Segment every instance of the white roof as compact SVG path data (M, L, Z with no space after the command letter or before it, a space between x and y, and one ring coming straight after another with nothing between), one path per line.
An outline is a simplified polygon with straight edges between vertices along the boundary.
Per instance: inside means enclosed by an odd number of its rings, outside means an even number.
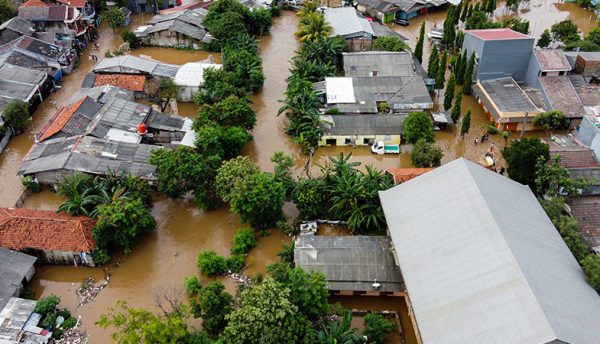
M327 99L327 104L353 103L357 102L356 101L354 93L353 80L351 77L325 77L325 84Z
M352 7L341 7L339 8L327 8L324 13L325 18L332 28L332 36L340 35L341 36L350 35L364 32L373 35L374 32L370 23L367 19L358 16L356 10Z
M528 187L461 158L379 194L401 270L413 308L418 328L424 344L437 343L497 343L508 344L547 343L555 340L573 344L600 342L600 296L586 283L584 275L577 262Z
M203 74L205 69L210 68L220 69L222 66L221 64L203 63L195 62L197 63L186 63L180 68L175 76L174 82L181 86L191 86L195 87L201 85L203 81Z

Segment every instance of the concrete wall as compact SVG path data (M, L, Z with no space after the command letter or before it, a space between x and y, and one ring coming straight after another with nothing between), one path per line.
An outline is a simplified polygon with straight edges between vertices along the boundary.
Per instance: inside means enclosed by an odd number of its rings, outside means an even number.
M53 264L68 265L74 265L76 260L78 265L81 265L95 267L91 254L87 253L70 252L60 251L42 251L41 254L42 258L45 262Z
M330 135L324 134L319 142L319 146L364 146L371 145L373 142L381 140L388 144L400 144L401 139L401 135ZM335 140L335 143L328 143L327 140Z
M151 34L143 40L145 44L153 46L171 47L184 46L191 46L194 42L194 40L188 36L169 30L163 30L165 31L158 32Z
M591 148L595 152L596 156L600 158L600 128L596 127L590 118L585 115L582 120L579 128L575 135L578 140L585 145Z
M541 69L538 61L534 54L531 54L531 56L526 75L525 84L530 87L533 87L539 89L542 87L539 81L539 77L541 73Z
M74 171L64 170L56 170L52 171L46 171L35 173L34 176L40 184L50 185L55 184L59 182L66 176L74 174Z

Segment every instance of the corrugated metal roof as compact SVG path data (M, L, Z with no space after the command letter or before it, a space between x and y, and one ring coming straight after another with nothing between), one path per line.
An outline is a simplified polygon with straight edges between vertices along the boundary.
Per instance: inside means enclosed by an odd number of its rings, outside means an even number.
M357 76L364 77L373 76L375 71L377 76L412 76L416 75L415 68L413 63L412 54L405 52L393 52L374 51L370 52L343 53L343 59L344 73L346 77L352 77Z
M202 63L186 63L178 70L175 76L174 81L177 85L195 87L200 86L203 82L203 78L204 70L210 68L219 69L223 68L221 64Z
M4 79L15 82L24 83L32 85L38 85L42 83L45 79L47 74L43 72L32 69L26 68L21 67L8 64L3 64L0 67L0 79Z
M461 158L386 191L380 192L380 198L423 343L507 343L546 343L557 341L568 343L596 343L600 337L600 297L587 283L583 272L561 237L529 188Z
M22 282L32 268L37 258L26 254L0 247L0 310L3 309L6 304L16 291L20 289ZM0 339L2 339L2 331L0 326Z
M373 35L374 33L369 21L364 18L358 16L356 10L352 7L341 7L339 8L327 8L324 14L326 21L332 26L332 36L340 35L341 36L359 34L363 33Z
M335 136L340 135L400 135L403 131L404 115L357 115L345 114L343 115L324 115L320 116L321 127L326 135L331 135Z
M353 79L349 77L325 77L325 87L327 99L327 104L332 104L355 103L356 101L354 93Z
M479 82L487 94L488 94L500 111L505 112L523 112L527 111L532 112L538 110L530 99L526 95L512 77L502 77L504 78L492 79Z

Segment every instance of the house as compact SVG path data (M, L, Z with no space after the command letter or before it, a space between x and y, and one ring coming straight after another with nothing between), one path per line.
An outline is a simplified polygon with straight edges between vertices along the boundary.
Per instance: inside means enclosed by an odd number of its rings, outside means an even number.
M386 173L390 175L396 185L410 180L430 171L435 168L390 168L386 170Z
M27 36L22 36L10 42L0 46L0 63L4 62L13 65L21 67L34 69L45 72L57 83L59 83L63 74L69 74L73 72L75 64L78 59L77 53L73 50L65 49L60 46L52 44L36 38Z
M150 59L137 57L130 55L126 55L109 58L104 58L101 60L93 67L92 72L98 74L130 74L143 75L156 78L165 77L174 78L181 66L166 64Z
M357 0L357 10L361 13L369 16L384 23L388 23L396 19L400 19L407 20L433 11L446 5L448 1L444 0L390 0L386 1L382 0Z
M0 309L3 309L8 302L10 298L19 296L23 289L23 282L29 282L32 278L35 272L34 264L38 258L23 253L0 247ZM2 339L1 334L0 335L0 339Z
M463 51L467 51L467 56L471 56L475 52L475 68L473 74L473 81L481 80L496 79L506 77L511 77L518 83L523 83L526 79L528 69L531 57L533 52L534 38L507 28L501 29L465 30L465 35L463 45Z
M543 138L542 140L549 145L549 150L551 155L560 155L560 165L568 169L573 168L600 166L599 161L592 149L581 144L569 135L554 135L549 138Z
M317 271L323 273L327 282L327 287L331 293L344 295L363 294L371 296L388 295L404 291L404 286L399 268L395 260L391 244L390 238L385 236L316 236L312 234L297 236L294 247L294 261L296 265L308 271Z
M142 75L116 74L99 74L89 73L84 80L82 87L88 88L99 87L108 85L112 85L128 91L133 91L136 98L143 98L145 95L145 88L146 76Z
M395 14L400 8L394 4L390 2L377 0L358 0L356 3L356 9L361 13L379 21L385 24L391 22L395 19Z
M566 76L572 69L571 65L562 50L558 49L537 49L532 52L527 71L525 84L532 87L539 87L539 77L549 77Z
M473 86L473 95L495 126L502 130L514 131L523 129L528 130L534 129L532 121L535 116L544 111L536 106L532 100L520 86L516 82L512 77L504 77L496 79L478 80Z
M579 52L575 60L575 65L574 69L576 73L581 74L585 77L596 77L600 76L600 52Z
M204 81L204 71L210 68L217 69L221 69L223 65L209 62L197 62L193 63L185 63L178 71L174 78L174 82L181 87L181 89L176 99L185 102L192 102L194 96L198 91L200 86Z
M545 109L550 110L560 110L570 121L570 128L573 128L579 124L585 113L583 105L576 90L570 80L567 76L544 76L538 78L542 95L545 103Z
M379 194L397 259L411 304L422 343L507 343L595 343L600 335L600 297L588 283L577 261L529 188L507 178L461 158Z
M21 100L25 102L29 105L29 112L33 113L37 107L50 93L54 87L54 83L48 77L46 73L32 69L24 68L5 63L0 65L0 114L8 103L13 100Z
M0 25L0 45L2 45L12 41L22 36L32 36L35 32L34 26L32 22L27 20L22 19L17 17L14 17L9 20L1 24Z
M192 47L199 50L201 43L209 43L214 39L207 29L202 23L208 11L202 8L198 8L164 14L159 14L155 16L144 26L136 29L135 33L144 45L167 47Z
M18 208L0 208L0 247L23 252L37 257L44 262L54 264L68 264L95 266L91 254L95 246L92 236L92 230L95 225L95 221L86 217L76 217L52 211Z
M321 115L319 119L321 128L323 133L318 145L321 146L370 145L381 140L391 144L400 144L403 130L404 115L359 115L347 114L345 115Z
M0 343L6 344L27 343L46 344L51 340L52 332L46 331L42 328L37 326L41 319L41 314L33 313L38 301L29 300L20 298L12 297L8 301L0 310Z
M449 1L443 0L395 0L391 2L399 8L395 15L395 18L398 19L408 20L421 15L425 15L428 13L444 7Z

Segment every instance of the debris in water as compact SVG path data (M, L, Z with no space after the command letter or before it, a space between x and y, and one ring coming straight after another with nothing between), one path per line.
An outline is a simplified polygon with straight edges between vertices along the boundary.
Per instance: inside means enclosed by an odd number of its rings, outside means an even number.
M88 303L94 300L101 290L105 288L108 284L110 280L110 274L106 274L105 279L99 284L96 286L94 277L89 277L82 283L80 287L77 291L78 299L79 300L78 307Z
M241 275L236 273L233 273L230 271L229 270L227 275L235 281L235 282L243 284L247 286L251 286L252 282L250 278L249 277L245 275Z
M76 325L72 328L65 330L60 339L51 339L49 343L52 344L88 344L88 337L86 333L81 331L81 316L79 315Z

